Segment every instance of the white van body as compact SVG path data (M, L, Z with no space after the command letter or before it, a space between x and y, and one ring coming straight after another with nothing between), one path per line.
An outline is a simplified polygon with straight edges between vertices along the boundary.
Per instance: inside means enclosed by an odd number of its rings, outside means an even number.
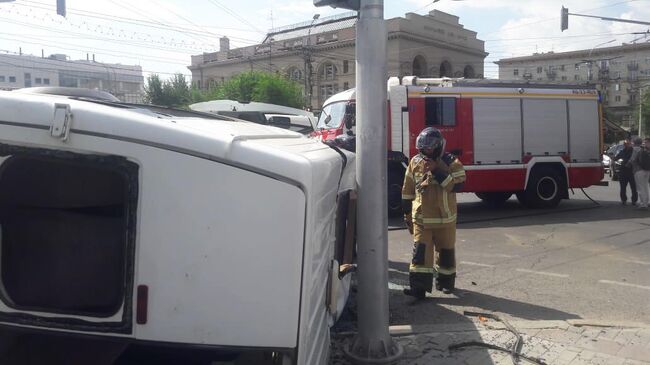
M0 227L2 231L0 287L0 326L74 335L108 337L128 342L203 346L234 351L249 349L281 353L285 364L326 364L329 351L329 322L340 308L328 311L328 284L340 289L340 296L330 295L330 299L344 304L348 288L335 274L335 219L338 195L354 190L354 156L293 132L227 118L213 119L168 116L126 107L59 96L0 92L0 190Z

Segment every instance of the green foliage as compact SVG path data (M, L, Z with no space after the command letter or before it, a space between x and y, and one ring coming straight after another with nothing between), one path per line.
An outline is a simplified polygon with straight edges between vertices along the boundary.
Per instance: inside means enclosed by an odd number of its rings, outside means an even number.
M303 99L301 86L297 83L292 81L281 75L272 73L256 71L241 73L210 91L208 95L210 100L227 99L243 102L255 101L287 106L297 108L303 107L304 100Z
M650 136L650 87L646 87L643 91L643 96L641 110L641 114L643 123L642 132L645 136ZM636 121L639 117L639 111L637 110L635 114Z
M241 73L222 84L206 92L189 86L183 74L176 74L169 80L162 81L157 74L153 74L148 77L145 89L145 99L148 103L165 106L176 107L185 107L190 104L209 100L228 99L243 102L256 101L299 108L303 106L302 90L300 85L279 74L258 71Z
M162 81L158 74L152 74L147 79L147 84L145 87L145 102L157 105L173 107L185 107L190 104L201 101L205 101L205 95L195 88L190 88L184 75L180 74L176 74L169 80Z

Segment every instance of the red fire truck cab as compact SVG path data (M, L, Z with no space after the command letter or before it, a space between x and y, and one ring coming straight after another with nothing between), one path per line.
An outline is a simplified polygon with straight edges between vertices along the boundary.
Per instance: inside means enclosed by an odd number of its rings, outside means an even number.
M408 159L416 154L415 141L420 131L426 127L432 126L441 130L447 141L446 150L456 155L466 168L467 178L463 191L476 193L478 197L491 204L501 204L514 193L523 205L533 208L555 207L563 199L568 198L568 189L587 187L599 183L605 174L600 159L602 140L602 114L599 94L593 86L560 84L535 84L497 80L423 79L411 76L400 80L394 76L388 80L388 187L389 213L398 213L400 209L400 190ZM350 139L355 133L355 91L351 89L333 96L325 102L314 135L326 141Z

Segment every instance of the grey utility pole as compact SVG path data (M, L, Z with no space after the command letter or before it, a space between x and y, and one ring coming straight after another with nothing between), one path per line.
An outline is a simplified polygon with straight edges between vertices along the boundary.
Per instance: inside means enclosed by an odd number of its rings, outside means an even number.
M314 0L315 6L330 5L359 11L359 19L356 26L356 132L356 174L358 194L357 226L358 296L358 332L345 352L353 362L360 364L387 364L400 357L403 351L390 337L388 329L389 322L387 232L387 167L386 163L387 145L386 119L387 107L387 30L384 18L384 0L349 0L345 1L325 0Z

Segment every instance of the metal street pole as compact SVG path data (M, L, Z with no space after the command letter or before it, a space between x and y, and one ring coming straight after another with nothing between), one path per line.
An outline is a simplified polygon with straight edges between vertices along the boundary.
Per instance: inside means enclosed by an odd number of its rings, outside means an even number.
M312 54L311 43L311 32L313 28L314 24L319 18L321 14L314 14L313 18L308 31L305 48L305 40L303 40L304 76L304 104L311 112L312 108L312 69L311 58Z
M358 209L357 254L358 266L358 333L346 350L346 354L356 363L365 364L389 363L400 357L403 351L390 337L388 329L389 324L387 232L387 167L386 162L387 144L386 119L387 107L387 30L384 18L384 0L361 0L357 25L356 54L356 144L356 172L358 195Z
M644 137L643 132L642 113L643 97L643 87L641 87L639 91L640 96L639 101L639 122L638 133L640 138L642 138Z

